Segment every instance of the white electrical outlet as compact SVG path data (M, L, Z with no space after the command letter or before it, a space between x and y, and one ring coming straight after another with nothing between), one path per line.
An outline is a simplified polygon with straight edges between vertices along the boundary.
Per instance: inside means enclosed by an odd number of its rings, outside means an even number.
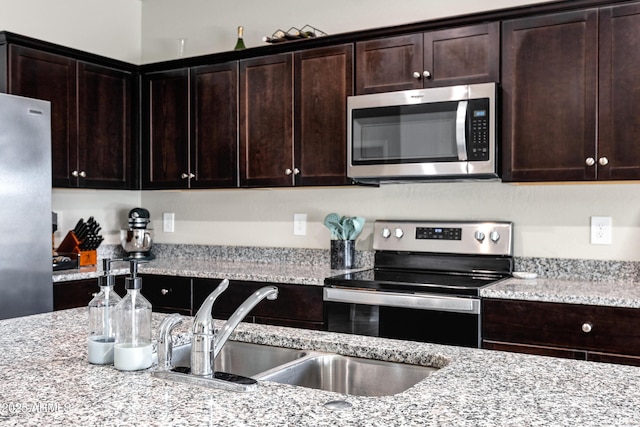
M593 244L608 245L612 243L612 217L600 217L592 216L591 219L591 224L590 243Z
M294 213L294 221L293 234L295 235L299 235L301 236L306 235L307 223L307 214L296 213L295 215Z
M175 213L163 213L163 232L171 233L175 232L174 231Z

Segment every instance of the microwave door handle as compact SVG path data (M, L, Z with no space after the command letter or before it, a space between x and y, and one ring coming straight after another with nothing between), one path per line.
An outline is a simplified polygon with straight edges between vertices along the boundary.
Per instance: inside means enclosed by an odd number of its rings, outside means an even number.
M458 104L456 120L456 143L458 155L458 159L461 161L467 161L466 138L466 121L467 113L468 101L460 101Z

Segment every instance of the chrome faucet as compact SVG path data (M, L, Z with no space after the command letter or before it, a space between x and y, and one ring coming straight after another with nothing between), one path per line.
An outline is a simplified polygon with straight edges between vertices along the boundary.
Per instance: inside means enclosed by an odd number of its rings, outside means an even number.
M207 298L196 314L192 328L191 367L191 375L204 376L212 375L214 361L231 334L238 325L257 304L264 299L275 300L279 294L276 286L267 286L257 290L241 304L222 327L216 338L212 313L212 309L216 299L227 289L229 282L226 278L218 286Z

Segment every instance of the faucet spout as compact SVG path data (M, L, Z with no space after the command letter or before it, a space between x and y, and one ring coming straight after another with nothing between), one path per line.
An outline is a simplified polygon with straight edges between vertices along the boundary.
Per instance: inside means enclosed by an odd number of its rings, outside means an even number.
M216 299L226 290L229 285L229 281L225 278L207 298L196 314L193 324L192 329L191 370L192 374L197 375L211 375L213 362L212 354L215 340L215 332L212 314L212 309Z
M238 325L257 304L264 299L273 300L277 299L278 295L278 288L274 286L267 286L261 288L256 291L239 306L222 327L217 338L214 343L213 354L212 361L213 361L227 341L229 337Z

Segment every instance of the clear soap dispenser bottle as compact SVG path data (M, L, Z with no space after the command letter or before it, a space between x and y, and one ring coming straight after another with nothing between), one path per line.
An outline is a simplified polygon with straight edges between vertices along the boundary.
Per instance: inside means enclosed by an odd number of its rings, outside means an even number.
M88 304L89 324L88 353L88 359L90 363L102 365L109 364L113 364L114 358L115 326L115 309L121 298L114 290L115 277L111 273L111 259L103 259L103 275L98 278L98 282L100 290Z
M130 260L130 277L126 278L126 286L127 294L116 307L116 333L114 351L114 365L116 369L126 371L134 371L149 368L152 364L152 352L151 329L152 305L141 293L142 279L137 276L138 260Z

